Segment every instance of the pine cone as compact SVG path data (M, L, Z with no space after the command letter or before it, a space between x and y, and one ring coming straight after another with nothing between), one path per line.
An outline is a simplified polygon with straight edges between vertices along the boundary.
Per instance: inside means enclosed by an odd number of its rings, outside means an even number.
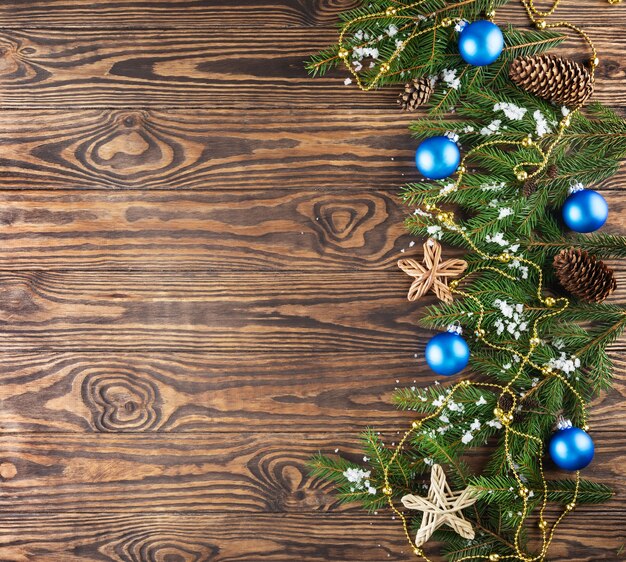
M508 392L501 395L498 401L498 407L505 412L509 412L513 406L513 399L509 393Z
M586 302L602 302L615 291L617 285L613 270L605 265L602 261L580 249L571 248L567 250L563 250L555 256L553 265L557 277L561 285L574 296Z
M406 84L404 91L400 95L398 99L398 103L404 111L408 111L413 112L420 106L428 102L434 90L434 81L428 77L422 77Z
M559 171L558 167L553 164L548 167L547 172L548 177L552 179L556 179L558 177Z
M518 86L528 92L546 100L567 106L580 106L593 94L594 86L593 76L587 68L581 64L568 59L548 54L519 57L512 62L509 72L510 79Z
M536 410L541 407L538 401L531 397L531 398L524 399L521 403L521 408L514 413L514 417L513 422L518 423L524 421L529 415L530 411Z
M537 191L538 184L535 178L531 178L526 181L523 186L523 193L526 198L530 197L533 194Z

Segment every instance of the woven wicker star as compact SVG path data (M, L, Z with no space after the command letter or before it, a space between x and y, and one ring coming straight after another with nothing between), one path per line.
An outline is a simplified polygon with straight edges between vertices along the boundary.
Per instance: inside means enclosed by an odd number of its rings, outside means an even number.
M472 525L463 517L461 510L473 505L477 500L472 491L469 487L459 492L452 492L448 484L442 466L434 464L432 468L430 489L426 498L412 495L407 495L400 499L407 509L416 510L424 512L423 519L415 540L416 547L420 547L427 542L435 531L443 525L448 525L460 536L467 539L473 539L475 535Z
M464 260L456 259L441 262L441 246L436 240L429 238L423 246L424 252L423 264L412 258L399 260L398 265L406 274L415 278L408 292L408 301L416 301L423 296L431 289L439 299L446 303L452 302L453 298L448 283L448 279L460 276L467 268L468 264Z

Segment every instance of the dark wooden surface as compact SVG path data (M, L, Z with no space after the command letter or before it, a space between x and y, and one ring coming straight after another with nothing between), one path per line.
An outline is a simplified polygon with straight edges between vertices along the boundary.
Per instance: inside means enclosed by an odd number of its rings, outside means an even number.
M409 419L388 404L395 386L432 384L433 377L413 355L423 349L428 334L416 324L422 305L404 300L409 281L394 267L398 257L420 253L401 225L405 212L396 197L398 185L415 177L407 116L396 111L393 91L362 94L344 87L340 74L314 81L304 74L302 59L334 39L335 16L357 0L11 0L0 4L0 344L0 560L18 562L411 561L398 524L385 511L371 516L338 504L322 483L309 478L303 463L315 451L357 454L356 433L371 423L392 441ZM582 507L565 521L553 546L551 561L626 560L626 420L626 345L622 340L612 351L617 363L616 389L596 401L591 418L599 454L588 475L613 485L620 493L606 505ZM609 8L603 0L565 0L560 15L586 25L601 53L597 99L624 108L624 6ZM607 231L625 231L624 172L602 186L613 210ZM626 303L626 265L615 262L621 285L612 302ZM522 25L525 16L514 1L501 17ZM563 51L580 58L580 47L571 42Z

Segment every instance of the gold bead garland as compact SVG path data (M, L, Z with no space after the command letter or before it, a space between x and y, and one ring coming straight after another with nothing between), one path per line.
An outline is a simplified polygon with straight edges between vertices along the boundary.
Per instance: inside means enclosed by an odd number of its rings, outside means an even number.
M536 349L540 345L539 326L542 321L560 314L570 305L568 299L545 296L543 273L539 265L528 259L515 256L516 260L534 269L538 276L536 296L547 312L533 321L528 351L523 355L514 348L490 342L482 325L485 315L484 307L477 297L459 288L462 282L475 272L490 271L511 280L516 278L488 262L509 263L514 257L507 253L492 255L480 250L466 232L457 225L453 214L438 208L436 202L442 195L425 202L423 208L445 228L463 237L468 246L487 263L449 283L450 292L466 298L478 305L479 313L475 335L483 344L495 350L510 353L519 358L516 373L506 385L464 380L453 385L443 401L432 414L413 421L396 446L388 463L383 466L383 492L391 509L401 520L404 532L415 556L429 562L433 562L421 548L415 545L410 533L407 516L394 504L392 485L389 480L389 469L396 461L408 438L423 427L424 423L440 416L459 389L474 387L500 391L497 404L504 395L510 396L512 404L508 410L496 406L494 414L504 429L505 454L508 466L518 485L518 493L523 503L522 516L516 529L514 544L515 555L502 555L495 553L459 558L458 562L473 560L539 562L544 561L556 530L564 517L575 508L579 493L580 471L575 472L575 487L572 500L550 526L545 516L548 498L548 485L544 474L543 461L539 462L542 491L542 498L539 514L539 527L542 538L541 550L537 556L526 555L520 546L520 538L528 517L530 492L523 482L510 451L510 435L537 443L539 456L543 460L544 443L539 437L519 431L511 426L518 399L512 388L522 375L525 367L529 366L546 377L556 377L569 389L577 401L584 429L588 431L588 416L583 397L563 375L546 365L540 365L532 360ZM389 58L379 66L378 73L368 85L364 85L358 73L349 62L350 50L344 46L345 36L354 25L362 22L391 17L410 20L399 32L415 25L415 17L402 14L407 10L420 6L426 0L420 0L411 4L390 6L383 11L358 17L344 24L338 40L338 56L352 75L361 90L367 91L377 86L383 76L391 72L391 66L410 41L423 34L450 26L461 19L444 16L446 11L464 4L472 4L477 0L464 0L427 15L431 18L444 13L443 18L434 25L423 29L415 29L404 41L400 42ZM571 123L572 116L580 110L582 103L560 121L555 137L545 149L529 136L520 141L488 141L469 150L462 159L452 190L458 189L467 170L466 161L475 153L488 146L501 145L533 149L538 155L538 160L521 162L513 167L512 172L519 181L523 182L539 175L546 167L550 157ZM561 0L554 0L550 9L542 11L537 9L533 0L520 0L532 24L539 29L565 28L575 32L585 41L591 50L590 66L592 77L599 62L595 46L586 32L577 26L566 21L548 22L559 6ZM496 14L492 4L486 16L493 22ZM609 4L618 4L623 0L607 0Z

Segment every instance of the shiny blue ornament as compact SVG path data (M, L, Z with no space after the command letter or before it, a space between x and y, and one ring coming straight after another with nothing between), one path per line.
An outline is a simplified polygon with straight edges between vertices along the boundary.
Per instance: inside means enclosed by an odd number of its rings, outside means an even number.
M594 190L586 189L573 192L567 199L562 209L562 214L565 224L572 230L579 233L587 233L595 231L602 227L605 223L608 217L608 205L604 197Z
M502 32L499 27L490 21L486 20L480 20L465 26L461 32L459 38L458 46L460 54L464 61L475 66L485 66L491 64L497 60L502 52L504 47L504 38Z
M469 347L463 337L454 332L443 332L431 338L426 347L425 353L426 361L430 368L436 373L440 375L449 376L456 374L463 370L468 364L470 356L470 352Z
M445 136L436 136L425 140L417 147L415 158L417 167L420 173L425 177L432 180L445 178L453 174L459 166L461 158L460 151L457 144L449 138Z
M550 442L549 447L550 456L556 465L563 470L574 471L582 469L590 464L594 456L594 445L590 436L582 429L574 427L558 430L553 436Z

